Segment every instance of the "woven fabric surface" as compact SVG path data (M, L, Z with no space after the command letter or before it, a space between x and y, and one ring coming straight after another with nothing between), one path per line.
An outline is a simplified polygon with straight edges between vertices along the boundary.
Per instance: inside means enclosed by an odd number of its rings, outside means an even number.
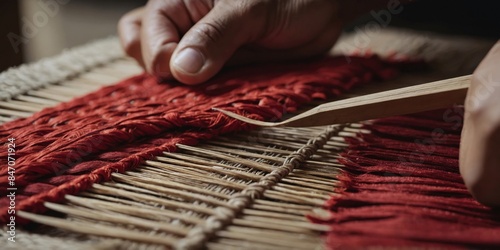
M332 249L345 249L371 247L388 248L403 248L414 247L428 249L498 249L500 245L500 211L483 206L473 199L467 190L459 173L458 166L458 156L464 108L452 107L451 108L407 116L402 116L380 119L364 127L370 130L371 134L361 135L361 140L353 139L349 141L350 145L340 161L346 166L347 172L338 178L343 179L345 190L337 190L342 196L332 197L325 206L332 212L329 218L310 218L315 222L331 225L332 230L327 235L327 246Z
M87 189L93 184L109 180L113 172L122 172L132 169L147 159L151 159L165 151L175 152L177 143L193 145L199 141L217 135L251 128L210 109L218 107L257 119L270 120L280 118L284 113L293 112L302 104L318 99L326 99L337 95L359 84L391 78L397 73L393 64L385 62L376 57L351 57L348 63L344 57L330 57L301 63L264 65L229 69L205 84L198 86L186 86L172 82L158 82L155 78L145 75L135 77L66 103L42 111L29 118L14 121L0 126L0 138L16 138L16 209L42 214L46 209L43 205L44 201L61 202L66 194L74 194ZM1 220L4 224L8 219L9 200L6 191L9 185L7 165L2 165L0 175L0 208ZM7 159L7 151L0 153L0 158ZM20 217L17 223L26 223Z

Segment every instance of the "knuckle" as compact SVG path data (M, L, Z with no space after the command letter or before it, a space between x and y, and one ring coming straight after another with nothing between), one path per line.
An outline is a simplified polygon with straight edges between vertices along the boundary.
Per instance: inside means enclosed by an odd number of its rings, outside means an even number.
M158 72L160 68L159 65L160 56L161 56L159 52L154 52L149 60L146 62L147 68L150 73L154 73Z
M497 183L485 183L485 181L480 178L477 180L471 183L469 183L469 188L473 196L481 203L488 206L500 206L500 198L497 194L497 193L491 190L498 190L496 191L500 190L500 185Z
M212 43L219 41L223 35L223 32L224 28L222 23L218 21L215 21L211 22L207 22L201 23L197 25L194 31L195 32L202 38L206 40L207 42Z
M119 20L118 23L118 27L120 27L124 26L127 22L127 17L128 19L127 15L129 14L127 14L123 15Z
M118 25L127 25L129 24L138 22L140 17L140 13L142 10L142 8L138 8L128 12L119 19Z

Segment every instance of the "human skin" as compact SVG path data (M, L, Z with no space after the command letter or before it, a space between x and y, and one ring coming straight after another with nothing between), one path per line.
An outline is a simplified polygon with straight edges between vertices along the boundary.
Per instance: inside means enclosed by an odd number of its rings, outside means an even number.
M276 60L287 60L318 55L327 52L337 40L344 25L364 10L366 11L385 2L381 0L362 1L342 0L150 0L145 7L131 11L120 20L118 28L122 44L128 54L136 59L150 74L168 78L173 77L186 84L197 84L205 81L212 77L226 64L234 64Z
M145 7L131 11L120 20L118 29L122 44L127 54L135 58L150 74L166 78L173 78L186 84L199 84L214 76L224 65L268 61L297 59L326 53L336 41L343 27L358 16L371 10L387 6L389 1L385 0L150 0ZM496 70L500 61L500 47L498 43L475 72L465 106L465 117L460 152L460 171L468 188L477 200L487 205L500 206L500 153L496 153L500 147L500 110L498 106L500 98L500 73ZM412 2L405 0L401 3Z
M492 206L500 206L500 40L493 47L474 72L473 75L465 104L464 126L462 132L462 136L460 152L460 171L465 183L469 190L476 199L484 204Z

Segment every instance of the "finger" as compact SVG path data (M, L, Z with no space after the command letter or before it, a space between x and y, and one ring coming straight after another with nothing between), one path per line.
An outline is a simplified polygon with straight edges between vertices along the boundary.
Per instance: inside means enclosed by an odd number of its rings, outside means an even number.
M132 57L144 68L144 64L142 58L140 38L141 28L141 22L144 11L143 7L132 10L124 15L120 20L118 24L118 31L121 44L125 51L127 55Z
M302 59L315 56L323 55L330 51L333 45L337 40L340 35L341 28L329 27L324 30L316 37L311 40L292 48L286 49L280 49L280 50L246 46L239 49L231 58L228 62L228 65L234 65L254 63L265 62L275 62Z
M170 68L174 77L181 82L188 84L197 84L206 81L217 73L240 46L250 41L255 36L258 25L250 16L253 10L251 6L246 9L231 2L220 2L203 18L186 33L177 47L170 61Z
M188 11L182 0L160 1L153 0L148 2L142 21L141 38L141 50L146 70L152 74L161 77L170 77L169 61L180 39L180 35L188 29L192 24Z
M500 74L498 71L498 63L500 60L500 41L492 49L481 63L474 73L472 78L465 105L465 118L460 151L460 171L464 179L466 185L476 199L481 202L487 205L500 206L500 196L498 196L500 189L500 156L497 151L500 146L500 113L498 108L500 96Z

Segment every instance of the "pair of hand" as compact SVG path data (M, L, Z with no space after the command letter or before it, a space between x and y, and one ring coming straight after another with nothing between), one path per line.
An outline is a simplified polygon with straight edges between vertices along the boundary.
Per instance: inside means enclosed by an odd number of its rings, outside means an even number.
M206 81L217 73L224 65L299 58L321 54L329 50L336 41L344 25L360 14L374 8L383 7L387 0L360 1L335 0L150 0L145 7L134 10L123 17L119 24L119 31L122 44L128 54L133 57L150 73L159 77L172 78L187 84L196 84ZM496 153L500 148L500 91L500 43L497 43L475 72L466 102L466 110L460 155L460 170L468 188L479 201L489 205L500 206L500 153Z

